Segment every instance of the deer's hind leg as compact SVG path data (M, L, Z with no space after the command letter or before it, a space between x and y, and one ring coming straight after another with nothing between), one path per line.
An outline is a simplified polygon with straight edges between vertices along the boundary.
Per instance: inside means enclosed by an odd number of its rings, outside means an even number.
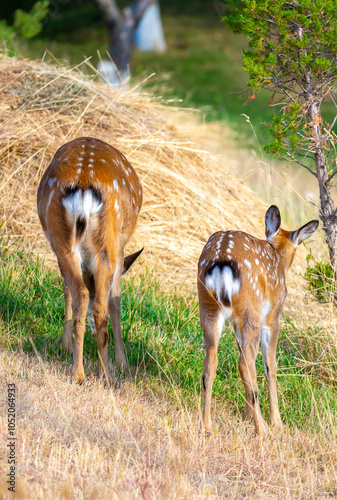
M225 314L221 309L211 312L203 312L202 307L200 312L201 320L201 324L203 331L205 345L206 355L203 362L203 374L202 378L204 391L204 404L202 420L202 429L210 433L212 423L210 413L213 383L215 379L218 362L218 357L217 353L219 341L222 331L225 319Z
M279 409L277 390L277 368L276 353L279 330L279 313L275 314L272 312L267 315L265 324L262 328L261 335L261 343L264 365L265 375L267 380L269 396L270 418L270 423L272 426L281 427L282 425Z
M89 292L83 281L80 260L76 252L72 252L64 254L58 254L58 262L64 279L66 292L65 296L66 304L66 318L70 318L70 303L72 308L73 324L73 335L74 339L73 348L73 360L72 375L77 382L81 384L84 380L83 357L83 345L85 329L85 320L89 298ZM67 327L66 333L69 335L69 328ZM70 292L71 298L69 296L68 291Z
M240 350L239 372L245 388L245 418L254 420L255 429L258 434L267 434L267 429L261 413L259 401L257 381L256 368L255 363L258 351L260 338L260 316L252 311L247 312L235 321L237 331L239 332L240 338L239 346Z
M72 353L73 348L72 343L72 305L71 294L68 287L64 282L64 291L65 309L64 332L63 330L62 344L63 348L69 353Z

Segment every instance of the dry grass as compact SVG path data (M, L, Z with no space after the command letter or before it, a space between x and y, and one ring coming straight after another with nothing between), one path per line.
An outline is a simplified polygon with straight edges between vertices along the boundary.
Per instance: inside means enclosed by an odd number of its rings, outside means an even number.
M71 384L63 368L56 365L46 365L16 352L0 354L0 372L2 407L6 405L6 384L16 382L18 391L17 406L17 498L33 499L80 498L97 499L167 499L240 498L259 499L297 498L306 499L336 498L337 453L336 436L323 430L317 435L295 430L290 434L287 430L263 442L252 434L252 427L233 417L224 406L216 411L221 412L224 423L218 433L205 440L198 430L199 414L184 407L178 394L173 404L163 397L159 399L147 389L146 382L124 381L112 390L105 389L93 378L81 387ZM1 434L1 454L6 448L6 434ZM5 489L4 478L0 484L0 498L4 498ZM0 465L1 474L7 472L4 460ZM1 412L3 430L6 426L5 412ZM331 428L336 430L331 421Z

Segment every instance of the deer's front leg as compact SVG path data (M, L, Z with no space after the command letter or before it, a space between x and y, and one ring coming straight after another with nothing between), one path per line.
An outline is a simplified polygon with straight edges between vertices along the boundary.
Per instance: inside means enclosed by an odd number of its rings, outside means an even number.
M122 252L118 259L115 270L109 297L109 310L112 322L115 347L115 360L114 365L118 368L127 369L127 362L125 356L121 325L121 306L120 302L121 280L123 269L124 256Z

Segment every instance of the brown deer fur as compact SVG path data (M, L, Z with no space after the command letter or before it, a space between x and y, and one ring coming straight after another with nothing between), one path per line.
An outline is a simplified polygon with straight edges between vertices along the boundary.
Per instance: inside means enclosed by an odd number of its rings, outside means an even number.
M123 154L113 147L99 140L87 137L73 140L59 148L43 176L39 185L37 198L38 212L43 229L56 255L64 281L65 311L65 322L63 340L64 347L73 353L72 375L78 384L84 381L83 358L83 343L85 328L85 320L90 299L89 313L92 309L102 370L108 382L111 382L108 366L108 309L112 320L115 348L115 365L119 367L126 366L126 362L121 331L120 288L121 275L129 268L140 252L124 258L124 248L135 228L142 201L142 188L138 176ZM71 322L73 318L73 345L71 338Z
M208 432L211 428L210 408L213 382L216 376L218 344L225 320L233 321L240 354L239 370L245 389L246 397L245 416L253 419L257 433L264 434L267 430L260 411L255 363L259 345L261 339L265 373L268 383L271 425L281 426L276 385L276 350L279 331L279 319L287 292L285 280L287 272L293 261L297 246L317 229L319 221L312 221L295 231L286 231L280 228L281 220L277 206L271 206L266 213L265 220L267 241L258 239L241 231L220 231L210 237L201 254L198 265L198 289L201 326L203 330L206 352L203 371L204 403L202 426Z

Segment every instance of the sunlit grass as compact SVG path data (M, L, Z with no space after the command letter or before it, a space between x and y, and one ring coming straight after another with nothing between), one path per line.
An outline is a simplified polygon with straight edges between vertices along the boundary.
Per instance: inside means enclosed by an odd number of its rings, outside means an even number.
M165 387L165 392L174 399L178 391L186 404L195 405L195 395L202 393L201 381L204 346L199 320L196 296L182 296L173 291L163 291L158 283L147 271L141 277L132 277L124 282L122 293L122 326L127 357L132 376L140 380L145 377L152 390L161 392ZM60 362L64 366L71 364L71 358L61 348L64 312L62 279L27 251L2 244L3 256L0 271L0 307L2 326L0 341L3 348L33 353L31 339L43 360ZM301 331L285 316L278 346L278 381L282 419L290 427L317 426L337 410L335 394L336 388L336 378L333 373L336 368L336 358L326 358L327 367L310 373L298 360L314 361L322 349L317 332ZM224 403L236 414L241 414L244 406L244 392L237 366L239 355L232 329L226 327L219 344L219 365L213 389L213 400ZM86 374L98 374L99 368L96 341L88 327L85 338L84 363ZM257 368L262 410L267 418L269 412L267 386L264 377L262 357L259 353L257 360ZM114 358L114 346L112 340L109 345L110 359ZM221 419L221 415L216 415L216 419Z

